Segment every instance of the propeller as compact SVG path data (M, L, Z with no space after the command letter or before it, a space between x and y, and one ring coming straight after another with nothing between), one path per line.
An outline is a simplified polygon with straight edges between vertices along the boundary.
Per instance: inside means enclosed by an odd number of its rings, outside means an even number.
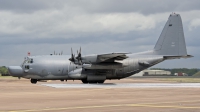
M77 57L76 58L81 65L82 63L81 52L81 48L80 46L80 50L79 53L77 49Z
M71 58L69 59L71 62L75 62L75 54L73 54L73 51L71 47Z
M82 65L82 61L81 52L81 46L79 52L77 49L77 54L76 58L74 53L73 55L73 51L71 47L71 58L69 60L74 63L77 64Z

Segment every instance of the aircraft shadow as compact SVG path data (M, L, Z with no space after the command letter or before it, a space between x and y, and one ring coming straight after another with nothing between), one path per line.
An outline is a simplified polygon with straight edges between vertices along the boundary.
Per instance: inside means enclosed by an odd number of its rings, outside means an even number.
M114 83L106 83L100 84L96 84L88 83L91 85L117 85Z

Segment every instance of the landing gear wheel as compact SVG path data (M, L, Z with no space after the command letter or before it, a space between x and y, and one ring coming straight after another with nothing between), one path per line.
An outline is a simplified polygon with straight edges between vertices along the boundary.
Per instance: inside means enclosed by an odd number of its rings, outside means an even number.
M38 80L36 79L32 79L29 81L33 84L36 84Z
M86 84L88 83L87 79L82 79L82 81L85 85Z
M62 82L65 80L63 79L59 80Z
M103 84L105 80L101 80L97 82L100 84Z

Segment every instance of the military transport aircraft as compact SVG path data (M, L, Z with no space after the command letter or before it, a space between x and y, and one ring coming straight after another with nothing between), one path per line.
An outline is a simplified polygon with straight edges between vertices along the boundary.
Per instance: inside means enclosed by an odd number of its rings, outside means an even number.
M81 48L75 57L71 48L71 55L55 55L33 56L26 56L24 62L19 66L9 66L8 69L11 76L17 77L21 77L29 79L31 83L35 84L39 81L44 80L62 80L60 81L69 80L80 80L84 83L104 83L105 80L110 79L121 79L132 75L152 66L166 60L173 59L188 58L193 56L187 54L182 22L181 18L179 14L172 13L169 17L159 38L153 50L144 52L136 53L117 53L99 54L83 56L81 54Z

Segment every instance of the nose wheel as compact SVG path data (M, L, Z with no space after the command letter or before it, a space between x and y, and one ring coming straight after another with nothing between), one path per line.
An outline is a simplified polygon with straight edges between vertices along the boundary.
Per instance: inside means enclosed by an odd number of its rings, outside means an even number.
M62 79L59 81L63 82L66 81L67 83L67 78L66 80Z
M38 80L36 79L32 79L29 81L33 84L36 84Z

